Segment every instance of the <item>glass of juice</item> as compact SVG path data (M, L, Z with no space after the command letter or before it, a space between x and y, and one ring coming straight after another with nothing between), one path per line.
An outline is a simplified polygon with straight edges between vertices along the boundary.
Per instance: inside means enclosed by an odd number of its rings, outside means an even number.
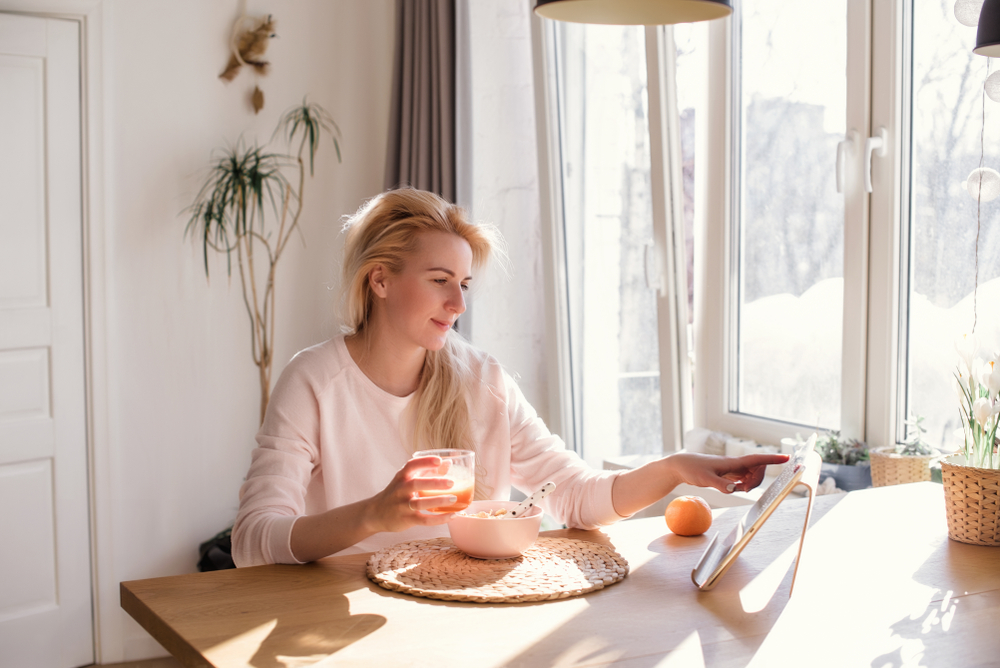
M475 453L469 450L447 449L433 449L415 452L413 458L433 456L439 457L442 461L438 467L428 469L423 475L429 477L443 477L451 479L454 485L448 489L422 490L417 492L418 496L422 497L455 495L457 499L454 503L444 506L430 508L426 512L439 513L452 513L466 508L473 498L475 486Z

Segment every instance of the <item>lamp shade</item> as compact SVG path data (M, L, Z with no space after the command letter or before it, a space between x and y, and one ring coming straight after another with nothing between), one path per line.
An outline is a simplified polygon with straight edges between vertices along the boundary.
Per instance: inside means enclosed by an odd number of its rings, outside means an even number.
M973 52L979 55L990 57L1000 57L1000 0L985 0L979 18L976 45Z
M732 0L538 0L534 12L543 17L556 20L579 23L617 25L658 25L697 22L724 17L732 13Z

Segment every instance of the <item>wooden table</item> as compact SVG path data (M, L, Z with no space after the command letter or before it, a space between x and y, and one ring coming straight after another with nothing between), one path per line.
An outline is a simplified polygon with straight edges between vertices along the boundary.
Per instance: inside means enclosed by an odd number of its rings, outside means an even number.
M672 536L659 518L622 522L602 532L559 531L546 534L611 543L630 563L631 571L624 581L586 596L550 602L496 605L434 601L388 592L365 578L366 555L330 558L304 566L270 566L124 582L121 586L122 607L185 665L280 667L315 665L376 666L598 666L616 663L631 666L739 666L828 665L832 666L983 665L1000 660L996 621L1000 607L1000 549L966 545L947 540L942 486L922 483L817 498L792 599L788 600L793 562L806 507L804 499L786 499L712 592L698 592L689 576L709 539ZM714 529L727 532L746 509L717 509Z

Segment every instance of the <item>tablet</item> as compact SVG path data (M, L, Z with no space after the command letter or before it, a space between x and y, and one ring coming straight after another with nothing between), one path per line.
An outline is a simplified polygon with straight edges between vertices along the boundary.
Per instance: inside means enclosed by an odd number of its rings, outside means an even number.
M781 472L723 541L716 532L692 573L692 579L700 590L707 590L712 588L731 565L739 554L781 502L803 478L807 469L807 460L813 452L817 437L814 433L806 442L797 447L794 453L784 465ZM809 503L813 503L811 493Z

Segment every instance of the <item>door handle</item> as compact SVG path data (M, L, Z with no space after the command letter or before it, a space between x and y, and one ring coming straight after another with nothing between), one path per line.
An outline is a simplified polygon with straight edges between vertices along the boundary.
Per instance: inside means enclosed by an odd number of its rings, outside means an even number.
M854 129L847 134L847 138L837 143L836 164L836 189L838 193L844 193L844 183L846 179L845 171L847 162L844 158L848 155L853 155L860 134Z
M872 174L871 162L872 164L873 155L880 157L886 156L888 139L887 131L883 126L879 131L878 135L872 136L866 139L865 148L865 183L866 191L870 193L873 191L871 174Z

